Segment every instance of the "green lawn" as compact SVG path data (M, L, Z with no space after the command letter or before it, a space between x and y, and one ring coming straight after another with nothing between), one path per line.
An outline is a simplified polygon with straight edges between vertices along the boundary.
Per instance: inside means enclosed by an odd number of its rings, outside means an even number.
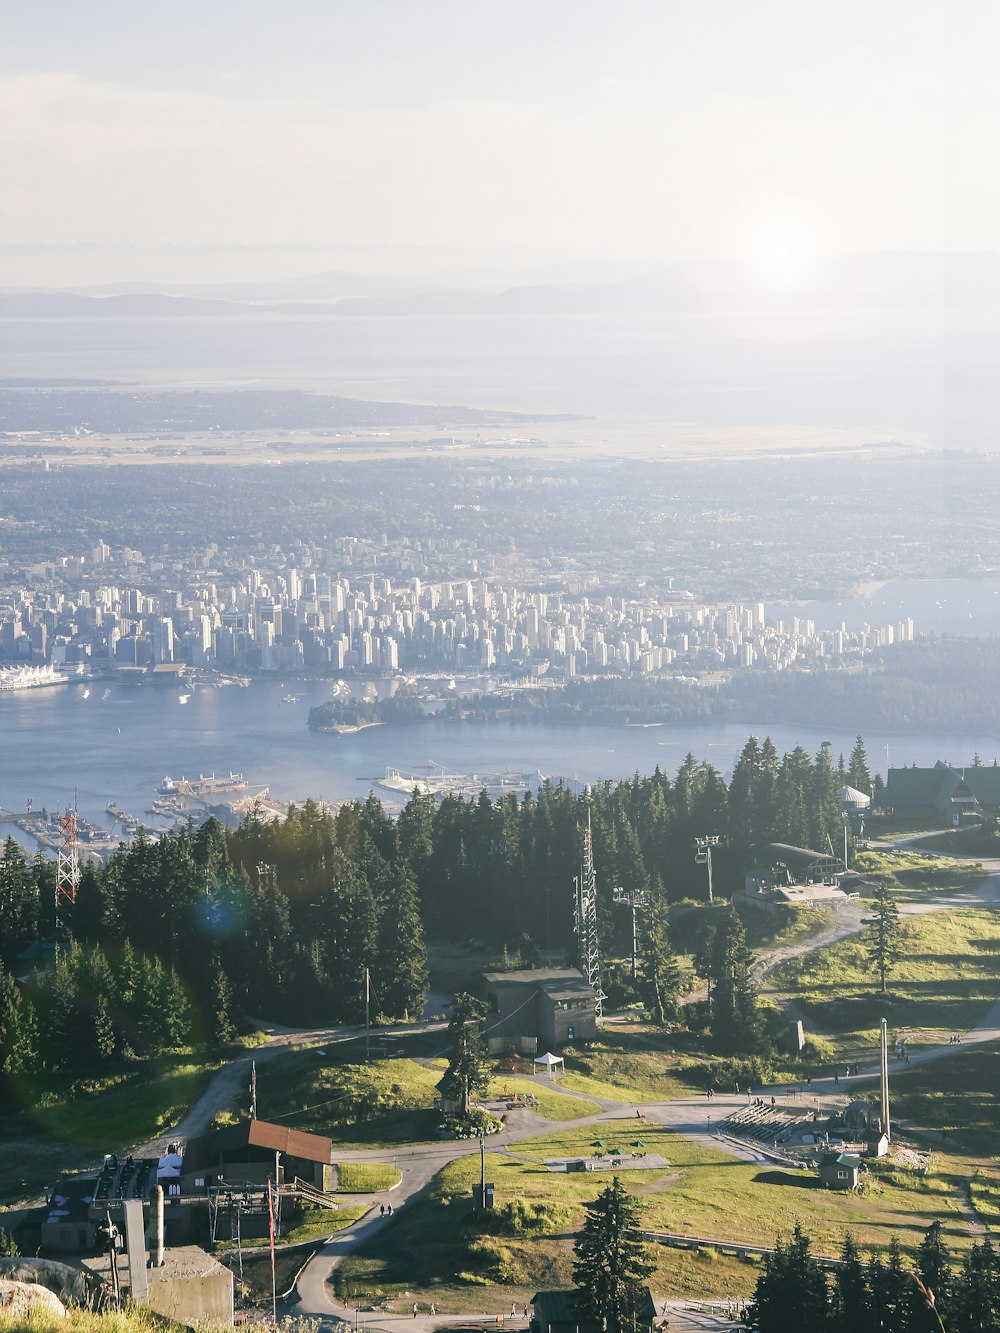
M836 1038L838 1057L870 1055L876 1042L879 1019L886 1015L894 1032L901 1027L914 1028L914 1045L924 1040L936 1044L949 1033L965 1031L980 1021L1000 992L1000 922L995 912L985 909L965 909L910 918L904 921L903 958L892 968L888 981L889 997L882 997L863 936L856 936L782 965L769 975L765 990L780 1003L794 1003L809 1028Z
M552 1121L568 1121L599 1113L601 1108L590 1100L561 1094L557 1089L564 1080L554 1080L550 1086L540 1080L518 1078L517 1076L500 1074L492 1078L487 1095L492 1098L500 1097L505 1090L509 1093L517 1092L520 1098L530 1094L538 1103L533 1109L539 1114ZM512 1126L516 1128L518 1112L514 1109L510 1113Z
M392 1189L400 1183L401 1174L397 1167L386 1163L370 1162L340 1162L336 1164L337 1178L337 1190L341 1193L370 1193Z
M704 1056L677 1050L675 1038L648 1027L641 1030L628 1030L604 1025L595 1041L585 1050L573 1047L564 1049L566 1073L558 1082L564 1088L587 1095L632 1104L679 1098L704 1091Z
M505 1284L518 1293L570 1283L573 1235L583 1217L583 1208L611 1178L611 1172L568 1174L547 1170L545 1159L587 1155L596 1134L593 1127L562 1131L513 1146L513 1156L487 1153L487 1178L495 1183L497 1207L514 1200L550 1209L555 1230L514 1236L479 1224L471 1215L471 1188L478 1178L479 1162L474 1154L451 1163L436 1177L427 1193L412 1202L342 1263L333 1276L337 1293L359 1300L411 1291L418 1300L435 1300L442 1309L483 1309L484 1289ZM801 1221L819 1254L838 1254L847 1227L863 1247L885 1248L893 1234L911 1251L930 1222L940 1217L957 1245L969 1242L959 1203L961 1179L946 1160L927 1177L913 1171L888 1175L858 1195L821 1190L816 1175L745 1163L647 1121L640 1130L648 1152L660 1155L667 1167L621 1172L625 1184L641 1200L644 1227L768 1245ZM700 1257L655 1245L650 1249L658 1270L652 1284L659 1293L680 1295L749 1293L755 1281L754 1266L708 1255ZM609 1147L628 1147L637 1133L634 1119L601 1123L600 1136Z

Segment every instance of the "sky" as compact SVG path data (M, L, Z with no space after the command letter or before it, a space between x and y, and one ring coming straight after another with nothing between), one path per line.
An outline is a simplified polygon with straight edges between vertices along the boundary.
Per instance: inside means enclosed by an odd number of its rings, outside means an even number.
M570 262L661 264L690 258L735 260L783 282L821 255L896 250L977 252L996 249L1000 228L1000 176L995 170L1000 98L993 62L1000 35L1000 7L986 3L884 0L823 5L807 0L352 0L87 0L37 0L4 8L0 77L0 284L278 277L336 268L418 272Z

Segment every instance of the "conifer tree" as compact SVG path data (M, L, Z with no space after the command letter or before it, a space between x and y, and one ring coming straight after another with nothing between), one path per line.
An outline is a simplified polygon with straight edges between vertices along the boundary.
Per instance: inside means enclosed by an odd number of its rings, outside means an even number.
M379 982L377 994L380 998L387 1016L400 1018L419 1017L427 997L428 981L426 945L420 916L417 884L413 874L401 861L395 867L391 889L387 896L381 917L377 967Z
M212 961L212 974L210 990L210 1001L209 1028L213 1042L217 1046L226 1045L233 1041L236 1035L235 1007L232 987L217 955Z
M619 1176L615 1175L612 1182L587 1209L586 1217L574 1244L575 1258L573 1276L577 1292L577 1308L582 1318L594 1320L605 1333L623 1333L632 1326L642 1300L642 1281L654 1271L654 1266L647 1260L645 1243L638 1229L639 1209L637 1201L624 1187Z
M863 1333L868 1321L869 1302L864 1269L857 1246L849 1231L844 1238L841 1254L841 1265L835 1270L831 1302L832 1327L845 1333Z
M902 930L898 909L888 885L879 883L874 892L872 902L872 912L866 934L866 941L869 958L878 970L881 994L887 994L886 978L892 967L902 956Z
M485 1092L489 1082L487 1045L482 1029L487 1013L485 1003L469 993L455 994L448 1026L449 1050L449 1063L442 1082L444 1095L460 1102L462 1116L468 1116L471 1094Z
M810 1241L797 1223L791 1240L784 1242L779 1237L773 1254L764 1257L764 1270L757 1282L750 1317L750 1325L761 1333L799 1333L803 1330L821 1330L828 1324L829 1300L826 1277L823 1269L810 1253Z
M661 1025L676 1013L681 986L680 968L670 942L668 906L662 884L658 878L648 898L645 916L645 932L640 975L641 990L646 1004Z
M735 908L730 906L715 936L712 962L714 981L711 1008L711 1024L712 1034L721 1051L751 1053L758 1047L760 1034L760 1018L757 1005L757 990L751 974L752 952L746 942L745 928Z

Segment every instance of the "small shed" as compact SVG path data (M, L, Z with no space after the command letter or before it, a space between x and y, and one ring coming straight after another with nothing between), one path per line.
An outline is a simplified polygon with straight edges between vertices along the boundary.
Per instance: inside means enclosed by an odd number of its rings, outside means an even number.
M858 1157L846 1153L836 1154L831 1153L821 1159L819 1167L820 1180L823 1187L844 1190L852 1190L858 1187L861 1162Z

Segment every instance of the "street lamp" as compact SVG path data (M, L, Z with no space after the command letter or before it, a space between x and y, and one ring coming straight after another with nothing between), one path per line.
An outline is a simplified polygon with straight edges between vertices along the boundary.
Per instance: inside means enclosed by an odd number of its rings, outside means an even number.
M720 843L720 835L696 837L695 841L696 849L695 863L707 865L708 899L710 904L714 902L712 876L712 849Z

